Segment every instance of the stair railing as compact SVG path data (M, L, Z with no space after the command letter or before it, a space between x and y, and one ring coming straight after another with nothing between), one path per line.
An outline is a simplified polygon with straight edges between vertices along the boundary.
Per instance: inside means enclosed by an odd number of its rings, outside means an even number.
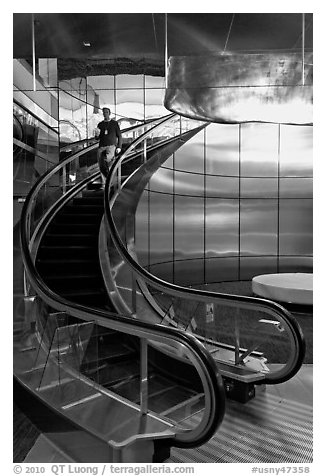
M84 151L81 151L56 166L43 176L32 188L24 204L21 217L21 244L22 256L29 287L38 298L35 302L41 316L54 310L67 315L127 334L138 336L142 341L141 364L143 383L141 390L141 412L146 413L148 408L146 391L147 341L156 341L171 347L184 348L189 360L195 368L200 378L205 395L205 409L200 422L194 429L179 431L174 442L180 446L191 447L201 444L211 438L222 421L225 409L225 400L223 384L213 359L202 344L194 337L178 330L154 324L143 322L127 317L87 307L67 300L53 292L43 281L36 269L34 263L33 250L38 232L44 220L44 216L53 216L63 201L59 200L64 194L66 202L77 191L81 190L89 180L95 178L100 172L90 172L79 178L77 185L64 188L60 182L60 172L73 161L82 157ZM44 200L49 197L44 189L46 184L52 188L53 195L52 199ZM143 131L154 126L146 125L141 126ZM123 155L127 158L130 151L126 151ZM164 122L168 119L164 118L157 123ZM39 313L34 308L34 313ZM96 145L90 148L95 149ZM35 320L38 321L38 315Z
M125 201L129 199L136 185L144 174L150 179L149 167L146 163L140 166L123 183L119 182L119 172L124 158L123 154L115 160L109 172L105 189L105 215L107 234L114 244L124 263L129 267L131 274L135 276L142 291L151 294L148 290L148 285L157 292L168 296L172 299L177 298L181 300L190 301L204 305L223 306L234 309L236 315L234 333L234 372L237 373L242 371L245 360L255 353L260 343L251 345L247 348L240 348L239 337L239 312L246 313L263 313L264 319L258 318L255 324L260 332L264 333L266 329L278 329L288 339L287 347L286 363L267 369L260 358L263 372L259 372L260 383L280 383L289 379L297 373L303 362L305 351L305 343L302 331L294 317L281 305L266 299L201 290L173 284L157 277L149 272L140 265L135 258L135 237L134 230L128 234L128 227L126 222L123 229L124 239L120 236L117 224L114 217L114 206L119 197L119 193L109 200L118 180L118 192L125 193ZM129 149L134 148L142 142L146 142L149 135L155 133L155 128L159 129L163 125L158 125L147 134L146 133L136 141L124 152L129 154ZM136 207L134 198L129 211L125 209L126 219L128 219L128 213L135 213ZM224 347L230 350L231 346L227 343ZM121 229L121 213L118 218ZM208 339L211 348L212 339ZM162 317L165 312L162 308ZM151 170L156 171L155 166ZM215 360L219 362L217 355ZM206 340L204 335L202 341Z

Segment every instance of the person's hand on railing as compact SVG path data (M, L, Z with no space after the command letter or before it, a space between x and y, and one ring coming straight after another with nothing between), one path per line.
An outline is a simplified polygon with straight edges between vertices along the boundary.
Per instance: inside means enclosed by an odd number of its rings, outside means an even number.
M121 148L117 147L116 150L116 154L119 154L121 152Z

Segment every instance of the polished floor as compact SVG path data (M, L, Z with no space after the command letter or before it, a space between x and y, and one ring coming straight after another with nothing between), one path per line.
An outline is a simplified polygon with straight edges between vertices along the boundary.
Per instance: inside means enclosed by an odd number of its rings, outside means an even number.
M259 391L254 399L247 403L243 404L228 400L225 418L219 430L213 438L207 443L198 448L187 450L175 448L171 450L171 456L165 463L311 463L313 459L313 366L305 363L298 374L288 382L273 386L268 386L265 390ZM63 451L58 442L62 438L70 439L74 435L54 427L47 432L41 433L38 429L16 405L14 415L14 462L64 462L73 461L67 451Z

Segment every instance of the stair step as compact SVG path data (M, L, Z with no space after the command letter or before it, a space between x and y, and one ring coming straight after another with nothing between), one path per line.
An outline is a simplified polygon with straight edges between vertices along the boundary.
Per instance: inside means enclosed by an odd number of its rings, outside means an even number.
M52 257L61 258L68 258L73 259L90 257L94 256L95 252L94 247L90 246L80 245L71 245L67 246L61 245L42 245L39 250L38 256L39 260L43 258L48 259ZM95 260L97 257L95 254Z
M64 208L64 213L65 215L78 214L93 214L97 215L103 213L103 211L104 207L97 204L91 205L87 204L83 205L75 205L71 204L73 205L69 205Z
M101 218L103 214L103 209L102 212L97 214L91 213L79 214L75 214L67 213L58 215L55 219L52 225L68 223L79 224L94 224L101 220Z
M83 273L99 273L99 266L98 262L94 262L94 259L67 259L69 258L45 259L36 260L36 266L41 275L45 278L48 274L53 276L54 272L62 277L64 277L70 274Z
M47 233L42 241L42 246L44 243L45 246L50 245L69 245L67 246L73 245L84 244L82 245L91 244L97 244L98 240L98 236L93 233L82 233L84 234L78 233L71 234L61 233Z
M76 235L85 234L94 234L98 235L98 231L100 220L97 227L93 225L95 224L89 223L55 223L51 223L47 231L49 233L52 235L56 234L63 235L69 235L78 234Z
M103 207L103 192L99 195L94 195L94 192L84 196L84 192L82 197L73 199L73 204L76 205L82 204L85 205L93 205L97 204Z
M94 272L90 272L86 269L84 273L59 275L57 273L52 275L53 274L47 274L46 278L47 282L54 282L54 283L58 282L63 279L75 281L75 280L78 281L86 279L90 280L94 280L99 278L99 277L98 273Z

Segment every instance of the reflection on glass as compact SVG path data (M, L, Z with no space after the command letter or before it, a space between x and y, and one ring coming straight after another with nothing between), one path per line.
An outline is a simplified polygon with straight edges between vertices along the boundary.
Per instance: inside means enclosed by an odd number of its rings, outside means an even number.
M173 257L173 198L171 195L159 194L152 192L150 194L150 214L149 218L150 228L150 239L149 243L150 251L150 264L162 261L172 261Z
M148 233L149 229L148 228L149 213L148 206L148 192L144 191L139 201L136 213L135 220L135 240L136 246L137 258L142 266L147 266L148 262L148 250L149 252Z
M103 75L99 76L88 76L87 79L87 87L91 87L95 90L105 90L114 89L115 86L114 81L115 77L112 75Z
M281 199L279 205L280 209L279 222L279 226L280 255L312 255L313 245L312 234L313 226L312 199Z
M279 256L279 272L285 273L290 272L294 272L313 273L313 260L312 256Z
M277 266L277 257L272 257L260 256L258 257L240 257L240 280L251 280L253 277L263 273L269 274L278 273Z
M144 89L144 75L137 75L121 74L116 76L116 89L130 89L139 88Z
M241 124L241 141L240 148L241 154L240 158L241 162L241 176L268 176L270 177L278 175L278 138L279 128L278 124L260 124L252 123L250 124Z
M238 177L229 177L206 175L206 188L205 192L207 197L234 198L238 198L239 194L239 181Z
M287 125L281 125L280 144L280 176L312 177L312 170L313 162L312 157L313 143L313 128L310 126L303 126L299 127Z
M152 177L150 181L150 189L153 191L163 192L172 194L173 192L173 171L167 168L160 168Z
M122 90L116 89L116 114L121 116L130 117L137 119L144 120L144 91L141 89L126 90Z
M174 266L174 280L175 284L184 285L184 286L198 284L202 284L204 281L204 261L201 259L191 259L189 260L179 261L175 261Z
M239 176L239 125L210 124L206 129L206 173L216 175L224 175Z
M187 173L183 172L175 171L175 193L180 195L203 196L204 194L204 176L199 174Z
M165 88L165 77L153 76L145 75L145 89L149 89L154 88L162 89Z
M286 178L280 177L280 198L313 198L313 178L303 178L299 177L295 178Z
M200 131L179 149L175 153L175 168L179 170L184 170L190 172L204 173L204 131Z
M238 200L218 199L210 199L212 198L206 200L205 240L206 258L237 255L239 250L239 204Z
M164 94L164 90L160 89L145 89L145 115L146 119L157 118L166 115L170 113L163 105Z
M241 255L277 255L277 250L278 213L278 207L277 200L270 199L258 200L242 199L240 205L240 251Z
M241 198L277 198L278 194L278 181L277 177L273 178L259 177L261 178L251 178L241 177L240 188Z
M225 281L236 281L239 279L238 275L239 263L238 258L222 258L209 258L205 260L205 283L211 283Z
M184 259L203 258L204 242L204 200L198 197L194 198L191 197L175 196L175 214L174 218L175 222L174 228L175 232L175 259Z

